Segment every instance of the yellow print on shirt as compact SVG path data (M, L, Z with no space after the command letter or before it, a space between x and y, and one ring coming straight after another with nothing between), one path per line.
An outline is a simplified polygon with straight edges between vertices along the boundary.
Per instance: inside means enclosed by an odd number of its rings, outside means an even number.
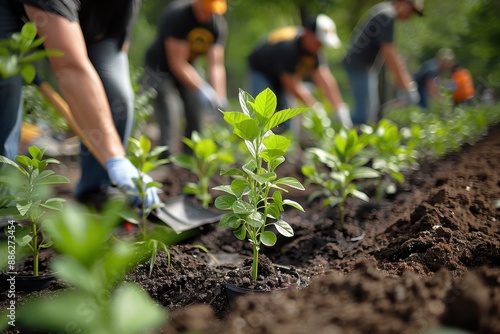
M293 39L298 35L299 29L296 27L291 26L289 27L285 27L277 29L271 32L268 36L268 40L271 44L275 44L284 41L292 40Z
M208 30L204 28L195 28L189 32L187 38L190 48L190 53L189 60L192 61L202 55L206 54L208 50L214 43L214 35Z
M299 61L297 65L297 73L300 77L305 78L310 76L316 67L317 63L316 62L316 58L313 56L302 56Z

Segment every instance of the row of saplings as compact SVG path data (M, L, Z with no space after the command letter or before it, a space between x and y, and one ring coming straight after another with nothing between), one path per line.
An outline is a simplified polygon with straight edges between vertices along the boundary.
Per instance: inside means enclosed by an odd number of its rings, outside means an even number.
M30 157L18 154L14 162L0 155L2 196L0 200L0 216L13 217L4 231L8 239L4 246L8 255L4 264L4 282L14 282L6 285L9 306L0 323L2 330L11 326L35 328L65 332L116 333L138 333L161 325L166 319L165 311L153 302L143 290L133 283L124 283L124 275L140 263L149 260L152 272L158 250L164 250L170 258L166 238L146 228L147 217L152 211L165 204L160 203L148 208L142 207L139 215L126 206L126 201L113 201L98 215L73 204L63 204L64 199L51 197L53 185L69 182L64 176L56 175L48 166L58 160L43 157L45 150L32 145L29 149ZM272 129L309 109L301 108L276 111L276 98L273 92L267 89L254 98L242 90L239 95L242 112L222 111L225 122L233 128L233 133L239 140L238 152L242 145L246 148L241 167L229 167L235 154L227 153L227 144L217 145L213 139L196 134L183 140L193 151L192 155L172 155L170 159L173 163L191 170L198 178L199 182L186 184L185 192L196 195L206 208L213 203L216 208L228 212L220 218L219 226L231 228L238 239L250 241L253 251L251 270L252 281L258 278L259 247L276 245L277 237L274 231L286 237L293 236L294 230L281 216L287 206L304 212L301 204L283 197L288 188L304 190L304 186L295 178L278 176L276 170L284 162L287 151L294 142L284 135L273 134ZM310 200L321 197L324 205L339 206L341 223L345 220L344 206L349 196L368 201L370 197L362 191L362 185L371 179L381 195L394 190L395 184L404 180L403 171L416 163L416 150L424 137L404 137L396 125L386 120L381 121L376 128L325 130L322 115L308 115L309 134L326 146L307 149L306 156L308 163L301 168L308 182L320 185L321 190L312 194ZM15 308L15 291L23 289L19 275L13 281L9 275L15 274L19 262L28 256L32 258L33 277L40 278L39 258L41 249L55 246L58 254L49 265L55 276L73 288L60 291L49 299L33 299ZM129 158L142 176L135 180L137 189L143 189L138 195L144 199L148 187L162 187L158 182L143 183L143 175L169 161L160 158L166 147L151 148L151 142L145 137L130 140ZM140 235L136 240L111 240L117 224L124 218L139 225ZM222 194L213 201L208 188L209 180L217 171L232 182L212 188ZM321 131L315 130L315 124L323 124Z

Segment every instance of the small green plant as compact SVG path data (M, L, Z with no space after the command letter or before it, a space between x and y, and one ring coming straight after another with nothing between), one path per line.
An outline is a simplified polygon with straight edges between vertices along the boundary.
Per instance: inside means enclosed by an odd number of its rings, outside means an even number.
M336 206L338 205L340 210L340 222L344 224L345 218L345 205L347 198L354 197L368 202L370 197L360 190L358 182L362 179L373 178L379 178L379 173L375 170L365 165L369 162L369 158L361 153L368 143L368 135L358 136L355 129L341 130L335 135L332 147L330 151L318 148L311 148L307 150L313 164L302 166L302 172L308 179L310 183L314 183L322 186L321 190L317 191L310 195L309 200L313 200L319 197L325 197L323 201L323 205ZM322 166L326 167L325 170L317 167Z
M233 180L230 185L224 185L213 188L226 193L217 197L214 205L221 210L232 211L222 216L218 226L232 228L235 236L240 240L249 239L253 250L252 279L256 281L258 274L258 257L261 244L268 246L274 246L277 240L276 234L266 228L273 224L279 233L287 237L293 236L294 232L291 226L280 217L286 204L303 212L300 204L283 198L282 192L288 192L283 186L304 190L303 185L294 178L288 177L278 178L276 168L285 161L285 154L290 144L290 140L282 136L273 133L272 129L306 110L307 109L289 109L276 111L277 102L275 95L270 89L266 89L254 98L241 89L239 93L240 104L243 112L229 111L223 113L225 121L234 128L234 133L243 140L252 158L240 168L233 168L221 171L221 175L230 176Z
M222 166L234 163L233 157L222 149L220 151L215 141L209 138L203 138L196 130L192 135L191 139L185 137L182 141L192 150L193 154L174 154L170 157L172 162L176 165L190 170L198 179L198 183L189 182L184 186L183 191L188 194L195 195L202 203L203 207L208 208L213 201L212 195L209 192L209 182L215 174Z
M404 138L399 129L394 123L386 119L382 119L374 128L368 126L364 127L364 132L369 134L369 144L365 152L371 160L373 169L377 170L382 176L376 180L377 195L376 197L379 202L386 194L391 194L395 192L398 184L402 184L405 179L403 172L416 165L416 153L412 146L404 144Z
M139 191L137 195L141 199L142 205L139 219L129 214L122 215L130 222L138 225L142 236L142 241L138 241L139 244L146 244L150 251L150 273L151 275L157 255L159 249L163 249L166 253L170 262L170 253L167 246L161 241L148 236L147 229L147 218L152 211L164 206L164 203L156 203L146 208L146 194L148 189L153 188L161 189L162 184L156 181L151 181L146 183L144 177L152 170L168 162L168 159L160 159L160 155L168 149L164 146L158 146L151 150L152 147L151 142L147 137L142 136L138 139L134 138L129 138L129 154L127 157L138 171L139 177L133 180L136 186Z
M35 77L36 71L33 63L40 59L51 56L62 56L61 52L53 50L45 50L39 49L46 37L37 38L37 30L35 24L31 22L25 23L20 32L13 34L10 39L0 40L0 77L5 79L9 77L15 76L20 74L24 79L26 83L31 83Z
M4 206L0 210L0 216L12 216L20 220L27 220L29 225L25 226L19 225L16 229L16 242L21 246L30 248L33 258L33 275L38 277L39 261L39 254L41 249L50 247L52 243L44 234L44 217L48 210L60 210L64 201L62 198L51 197L51 186L70 182L66 177L59 175L47 168L50 164L60 163L54 158L43 159L44 150L32 145L28 150L31 156L19 155L15 156L15 162L0 155L0 164L4 165L0 177L0 182L2 191L0 203Z
M102 213L96 214L79 205L68 205L59 213L48 218L47 231L60 255L51 263L55 275L71 287L53 295L30 299L17 310L17 319L23 327L50 332L64 333L129 334L144 333L152 330L162 324L166 319L165 311L158 305L136 284L124 282L126 274L144 259L148 251L145 246L131 241L117 241L111 238L120 218L119 213L125 209L123 202L111 201L105 208Z

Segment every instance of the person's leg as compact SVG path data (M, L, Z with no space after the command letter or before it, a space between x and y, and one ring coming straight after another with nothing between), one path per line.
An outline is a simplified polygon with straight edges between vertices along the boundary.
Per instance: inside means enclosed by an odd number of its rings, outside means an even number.
M368 112L366 120L366 124L373 125L378 122L378 115L380 107L379 90L379 74L377 70L373 69L369 71L368 76Z
M0 155L13 159L18 154L20 137L20 133L22 121L22 87L23 81L22 76L18 75L5 79L0 78ZM13 11L8 2L4 1L0 1L0 39L9 39L13 33L21 30L23 24L20 18Z
M180 83L177 83L178 90L179 90L182 101L184 105L185 125L184 137L191 138L193 131L202 132L202 114L204 105L207 105L200 99L200 95L194 91L182 86ZM186 154L191 151L184 145L183 150Z
M125 148L128 144L128 139L132 131L134 110L134 95L130 79L129 67L127 54L118 49L118 41L115 39L106 39L88 46L88 55L103 83L107 96L115 125ZM84 196L88 193L97 192L110 185L110 181L107 172L91 154L86 147L82 144L80 155L82 173L81 178L76 188L75 194L77 198Z
M160 132L160 136L159 145L168 147L168 151L167 155L180 152L181 132L180 130L181 126L180 117L182 113L182 105L178 90L171 78L165 78L160 85L156 88L157 96L153 99L152 104L155 112L155 116Z
M418 91L420 98L418 104L422 109L427 110L429 106L428 103L428 93L426 87L423 86L425 85L418 85Z
M354 108L352 114L352 120L354 125L367 124L370 112L371 99L370 84L370 78L369 80L370 72L367 70L359 69L348 66L344 66L348 75L351 86L351 89L353 97Z

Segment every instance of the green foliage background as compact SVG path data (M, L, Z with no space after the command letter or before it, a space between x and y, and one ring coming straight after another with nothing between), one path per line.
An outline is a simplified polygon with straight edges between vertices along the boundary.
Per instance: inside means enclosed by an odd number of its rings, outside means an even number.
M401 54L406 60L411 73L417 71L422 61L432 58L440 47L452 47L457 55L457 62L470 69L477 81L500 90L500 66L495 59L500 52L500 24L496 13L500 12L500 2L495 0L449 0L426 1L425 16L421 18L415 16L410 21L397 23L397 46ZM301 21L300 8L311 14L323 12L331 16L337 24L338 32L343 44L343 49L326 51L331 69L344 92L347 85L347 78L339 62L349 41L352 30L357 22L371 6L379 2L375 0L254 0L228 0L228 11L225 16L229 26L229 35L226 48L226 61L228 80L228 93L233 97L237 96L238 88L247 88L245 79L246 69L246 57L254 45L272 29L285 25L299 25ZM145 50L154 38L157 26L165 6L172 1L156 0L144 0L139 18L134 30L130 55L132 65L136 68L142 66Z

